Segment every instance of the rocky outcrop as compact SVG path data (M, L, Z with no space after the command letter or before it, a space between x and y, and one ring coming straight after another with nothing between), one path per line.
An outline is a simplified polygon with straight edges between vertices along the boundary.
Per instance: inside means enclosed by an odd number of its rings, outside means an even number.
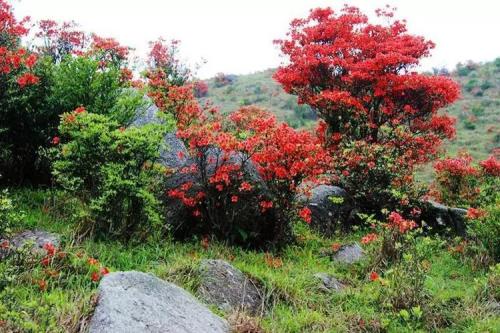
M60 236L56 234L40 230L27 230L14 235L6 240L1 240L0 243L4 241L9 245L5 248L0 248L0 259L4 258L13 252L25 247L30 247L30 250L34 253L44 253L43 247L46 243L50 243L57 247L60 243Z
M200 267L200 285L198 292L200 296L205 302L215 305L220 309L229 312L243 310L255 315L263 312L263 299L262 294L254 282L245 276L242 272L223 260L203 260Z
M183 289L145 273L131 271L111 273L103 278L99 286L98 303L90 323L90 333L144 333L148 332L155 333L226 333L230 331L227 322L214 314Z

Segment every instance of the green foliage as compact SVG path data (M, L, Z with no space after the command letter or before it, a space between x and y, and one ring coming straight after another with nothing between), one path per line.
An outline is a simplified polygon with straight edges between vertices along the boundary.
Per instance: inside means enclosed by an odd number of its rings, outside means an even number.
M123 125L129 124L135 114L134 111L145 102L138 93L132 90L124 90L124 86L120 81L121 72L118 67L110 66L102 69L98 60L85 57L66 57L54 71L54 87L51 96L51 100L60 112L69 112L81 106L85 107L89 112L108 115L119 122Z
M56 180L62 187L89 205L89 225L83 226L86 231L91 230L114 237L128 238L137 233L143 238L155 235L162 231L163 223L161 218L159 197L161 180L165 170L157 163L164 133L169 129L168 125L151 124L140 127L123 128L115 121L106 116L84 112L75 116L74 113L64 115L59 129L62 136L66 142L59 147L54 165L54 175Z
M11 228L22 219L22 213L17 210L7 190L3 190L5 191L0 192L0 240L4 236L8 235L11 231Z
M496 197L496 201L489 205L485 209L486 214L483 218L469 220L467 224L467 230L470 237L474 239L479 246L479 253L487 253L492 259L497 261L500 260L500 196L497 192Z

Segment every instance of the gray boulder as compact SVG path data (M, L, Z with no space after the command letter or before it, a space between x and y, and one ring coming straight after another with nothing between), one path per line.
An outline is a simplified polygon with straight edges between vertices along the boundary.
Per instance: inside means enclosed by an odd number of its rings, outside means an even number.
M25 247L30 247L32 253L40 254L44 254L43 246L47 243L50 243L57 247L60 245L60 236L56 234L40 230L27 230L14 235L8 239L7 239L9 247L5 249L0 249L0 259L2 259L9 255L9 254Z
M349 264L355 263L359 261L364 258L364 255L363 250L359 244L355 243L351 244L342 246L333 256L333 260L337 261L337 262Z
M449 229L453 232L463 236L466 232L466 225L465 216L467 212L467 209L449 207L433 201L424 202L421 216L421 220L436 231L442 231L446 229Z
M319 289L324 291L327 292L338 292L344 289L346 286L333 276L334 275L320 272L322 273L318 273L314 274L314 278L315 278L320 281L319 282Z
M201 298L206 302L215 305L220 309L229 312L239 310L245 310L254 315L263 312L263 299L262 294L255 284L240 271L228 263L222 260L203 260L201 264L200 271L201 280L198 292Z
M336 230L345 225L351 211L351 207L347 202L347 195L346 191L339 187L328 185L319 185L311 190L311 193L309 197L301 196L298 200L306 204L311 211L311 227L328 237L333 235Z
M155 333L223 333L230 331L227 322L214 314L200 303L186 291L172 284L145 273L131 271L111 273L104 277L99 286L98 303L90 323L90 333L144 333L148 332Z

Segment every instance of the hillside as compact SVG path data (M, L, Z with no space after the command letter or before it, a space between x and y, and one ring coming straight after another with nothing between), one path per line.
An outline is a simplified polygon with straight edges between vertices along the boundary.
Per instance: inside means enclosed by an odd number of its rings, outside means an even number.
M500 57L494 61L482 64L470 63L463 65L459 64L451 74L441 70L440 74L450 75L462 86L462 98L446 110L458 120L456 126L457 132L456 139L448 144L446 149L449 154L453 154L466 147L475 158L482 159L488 156L500 143L500 79ZM295 127L308 127L316 117L309 107L297 104L296 97L285 93L278 83L272 79L274 69L269 69L264 71L246 75L226 75L228 80L221 82L220 78L213 78L207 81L209 88L207 98L220 107L222 112L230 112L243 105L255 105L263 107L275 113L279 119L283 120Z

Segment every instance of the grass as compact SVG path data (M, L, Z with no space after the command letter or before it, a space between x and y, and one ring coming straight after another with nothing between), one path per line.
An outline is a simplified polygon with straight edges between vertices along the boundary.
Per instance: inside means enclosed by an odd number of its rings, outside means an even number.
M350 243L359 239L363 232L326 239L314 233L306 225L296 225L298 241L278 254L268 254L212 242L206 250L197 239L184 243L168 240L158 243L123 244L115 241L98 241L90 239L76 242L74 236L74 226L71 220L70 200L64 200L60 195L54 200L48 190L20 190L12 194L26 217L14 229L19 230L38 228L62 234L66 251L75 253L83 251L99 260L113 271L135 270L149 272L163 279L178 284L195 295L199 280L197 268L202 258L213 258L226 260L259 283L265 293L266 311L258 318L241 317L239 320L256 322L264 332L421 332L429 331L446 332L499 332L500 318L485 307L485 300L477 295L486 283L487 269L475 269L470 262L448 251L451 240L425 238L419 239L419 246L425 249L430 266L425 279L425 290L431 296L422 303L423 316L414 316L415 309L408 309L409 317L399 310L381 303L380 295L393 284L390 278L381 272L383 283L372 282L367 278L374 248L366 247L368 256L362 261L353 265L338 264L323 254L333 242ZM76 275L56 287L41 292L37 285L22 280L10 281L6 278L0 286L0 330L19 332L72 332L85 331L95 303L97 284L90 281L86 275ZM331 273L349 287L338 293L326 293L320 290L313 275L318 272ZM0 275L8 278L12 263L0 261ZM233 318L232 314L224 313L212 308L217 313L228 318ZM271 256L277 260L274 265L268 260Z

